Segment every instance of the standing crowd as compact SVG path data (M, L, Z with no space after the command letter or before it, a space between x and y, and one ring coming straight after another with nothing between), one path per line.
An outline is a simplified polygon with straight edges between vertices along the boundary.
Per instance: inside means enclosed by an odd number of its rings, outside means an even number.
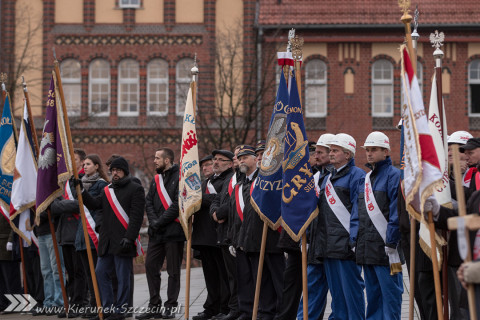
M137 319L174 319L177 315L185 237L179 221L179 167L175 162L175 154L171 149L161 148L156 151L154 160L156 172L146 194L139 180L131 175L128 162L120 155L113 155L106 163L110 176L106 172L100 159L96 154L86 155L82 149L75 149L75 162L80 171L78 180L73 178L66 184L65 193L51 204L50 213L59 247L61 264L70 306L85 306L84 312L62 310L63 300L48 212L42 213L36 225L34 215L26 222L28 230L33 230L38 240L38 249L18 239L4 219L0 219L0 311L9 305L4 293L21 293L19 262L19 241L23 242L28 291L41 305L33 310L34 315L55 315L62 317L97 318L95 292L88 261L86 244L75 187L80 185L89 229L89 239L102 306L106 318L112 320L131 316L128 311L133 305L133 258L143 253L138 237L145 211L148 219L148 244L145 267L150 299L146 312L136 315ZM332 298L330 319L400 319L403 289L402 264L409 261L410 227L401 188L401 171L392 165L389 138L382 132L371 132L362 146L366 155L368 172L355 165L356 141L352 136L342 133L321 135L317 142L309 143L310 163L314 174L319 213L307 229L308 319L323 319L329 290ZM193 215L192 245L194 257L201 260L207 293L202 312L192 317L193 320L244 320L252 318L262 235L263 223L250 201L265 150L265 141L260 141L256 146L240 145L233 150L215 150L200 161L203 178L201 209ZM271 320L303 319L301 243L292 240L285 230L268 228L258 308L258 319ZM451 319L468 319L465 284L480 281L479 263L462 264L458 251L455 233L447 230L447 218L458 214L455 203L455 182L450 176L453 208L443 207L432 196L425 202L425 210L433 212L436 227L450 233L448 245L448 288ZM464 191L469 213L478 213L480 200L480 172L476 169L480 161L480 139L458 130L449 137L449 144L460 144ZM437 318L431 262L417 243L415 297L422 319ZM160 295L161 279L160 272L165 261L168 280L166 301ZM480 242L474 253L474 258L480 258Z

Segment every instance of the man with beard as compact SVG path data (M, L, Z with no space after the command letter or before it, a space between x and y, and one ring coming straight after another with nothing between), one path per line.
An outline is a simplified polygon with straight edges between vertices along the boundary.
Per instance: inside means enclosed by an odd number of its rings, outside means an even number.
M96 271L104 313L110 312L109 319L125 319L125 309L129 302L131 286L132 259L136 256L138 250L136 244L143 218L145 203L145 196L143 186L133 182L129 174L129 164L122 156L112 161L110 168L112 175L112 183L106 187L98 197L93 198L86 190L81 191L85 206L90 210L99 210L95 218L96 222L96 231L99 232L98 259ZM118 281L118 289L116 303L114 299L111 278L112 269L115 269ZM75 180L75 184L81 184L81 180Z
M221 249L217 244L216 223L210 214L210 207L213 201L221 191L224 182L229 180L233 174L232 168L234 155L231 151L225 150L215 150L212 152L213 160L213 176L202 182L202 205L200 210L196 212L193 220L192 243L192 248L199 251L200 253L207 292L207 298L203 306L205 310L192 318L194 320L205 320L214 317L224 319L229 313L228 303L230 298L228 286L227 272L223 261Z
M137 319L147 319L161 317L165 319L172 319L176 317L173 309L178 306L178 299L180 288L181 262L182 262L185 237L178 218L179 214L178 195L179 173L179 166L174 163L174 152L167 148L162 148L156 151L154 161L157 173L151 183L146 199L146 210L149 223L148 233L149 237L148 251L145 266L150 298L148 312L137 317ZM164 304L165 310L160 314L162 301L160 295L161 280L160 271L166 258L167 262L168 283L167 294L167 299Z

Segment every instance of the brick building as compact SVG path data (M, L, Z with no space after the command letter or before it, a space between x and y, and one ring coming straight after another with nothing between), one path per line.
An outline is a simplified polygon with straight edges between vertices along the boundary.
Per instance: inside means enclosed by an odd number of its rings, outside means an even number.
M29 85L32 103L39 131L43 124L43 105L53 66L52 46L61 65L63 82L75 145L86 149L87 153L98 153L103 160L113 153L122 154L128 159L139 177L149 177L153 172L152 160L154 151L158 146L169 146L179 153L182 113L195 53L200 70L198 94L198 117L203 123L202 134L206 137L223 136L228 133L217 120L220 110L228 112L228 105L238 103L240 123L251 122L246 131L238 135L238 142L251 142L266 134L271 110L262 106L270 105L275 93L275 51L285 49L288 30L293 27L305 41L303 52L302 91L308 135L312 141L325 132L353 134L360 146L370 131L381 130L391 137L394 161L398 163L399 132L394 129L400 117L400 56L398 48L404 37L403 24L399 21L401 14L396 1L371 0L367 1L259 0L0 0L2 37L0 71L13 73L11 60L18 64L26 46L30 63L23 73ZM443 88L449 132L462 129L480 136L480 10L473 0L463 0L455 2L430 0L420 3L418 67L425 103L428 107L434 62L428 35L436 29L446 33L443 64ZM243 89L231 94L217 89L223 85L221 61L230 59L235 61L233 87ZM236 45L242 49L233 56L218 49ZM16 115L21 111L21 92L15 92ZM228 46L222 31L233 30L237 38L229 38ZM363 152L358 152L358 165L365 163ZM14 50L15 58L7 51Z

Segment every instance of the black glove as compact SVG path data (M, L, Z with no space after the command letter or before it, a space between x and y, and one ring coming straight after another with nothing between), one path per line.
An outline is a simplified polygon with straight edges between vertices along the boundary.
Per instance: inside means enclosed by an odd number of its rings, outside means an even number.
M148 226L151 228L148 228L154 230L152 231L157 231L159 230L161 226L160 225L160 219L159 219L152 221L152 223Z
M122 238L119 244L122 249L121 251L123 252L127 252L130 251L134 244L132 240L126 238Z
M76 179L74 178L73 180L73 184L75 188L78 186L80 186L80 189L83 190L83 184L81 180L82 179Z

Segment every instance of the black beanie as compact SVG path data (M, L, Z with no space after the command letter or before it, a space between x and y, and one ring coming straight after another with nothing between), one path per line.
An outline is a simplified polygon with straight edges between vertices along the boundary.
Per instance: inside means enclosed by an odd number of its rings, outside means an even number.
M129 167L128 163L123 157L119 157L119 158L114 159L110 165L109 170L110 168L110 171L114 168L123 170L125 174L125 176L128 176L129 174Z

